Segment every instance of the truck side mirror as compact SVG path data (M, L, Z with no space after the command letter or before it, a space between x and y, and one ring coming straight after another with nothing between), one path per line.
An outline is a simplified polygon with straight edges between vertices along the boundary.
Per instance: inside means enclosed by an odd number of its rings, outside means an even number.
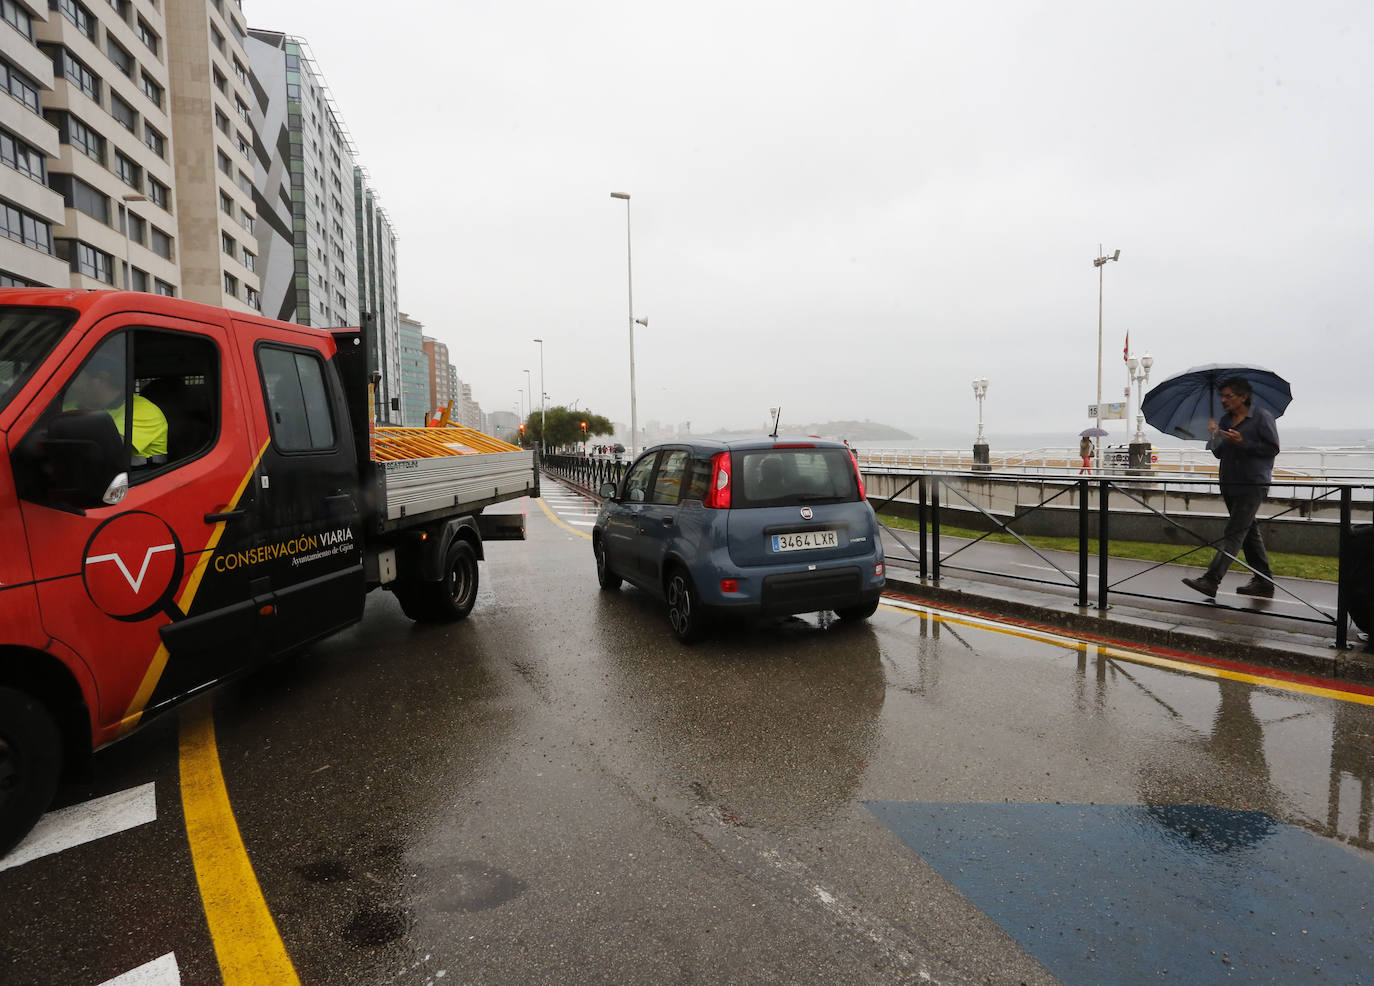
M61 412L25 440L16 451L14 463L18 491L23 498L61 509L78 510L103 506L123 468L124 445L111 415L104 410Z

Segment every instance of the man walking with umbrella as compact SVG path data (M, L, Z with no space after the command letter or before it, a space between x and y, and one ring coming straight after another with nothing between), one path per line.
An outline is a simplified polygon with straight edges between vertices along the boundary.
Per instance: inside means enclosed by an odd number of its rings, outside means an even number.
M1273 597L1274 587L1268 557L1256 517L1267 495L1275 458L1280 449L1274 416L1265 409L1252 407L1253 393L1249 380L1239 376L1231 376L1218 381L1218 395L1224 413L1219 424L1215 418L1208 421L1209 440L1206 445L1220 461L1219 478L1221 493L1228 510L1228 519L1220 546L1203 576L1182 579L1184 584L1210 598L1215 597L1222 579L1239 550L1243 549L1246 562L1254 571L1253 577L1235 591L1246 596Z

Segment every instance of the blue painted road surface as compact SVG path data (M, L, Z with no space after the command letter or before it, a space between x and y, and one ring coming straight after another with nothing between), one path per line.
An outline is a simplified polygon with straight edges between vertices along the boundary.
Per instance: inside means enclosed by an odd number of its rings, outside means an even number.
M1374 984L1374 865L1344 847L1262 813L1193 805L967 804L872 802L870 811L1067 986L1160 983Z

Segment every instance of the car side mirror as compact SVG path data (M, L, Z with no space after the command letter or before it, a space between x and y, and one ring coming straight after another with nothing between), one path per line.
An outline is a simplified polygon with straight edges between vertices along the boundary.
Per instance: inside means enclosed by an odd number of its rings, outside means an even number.
M124 445L111 415L105 410L62 412L51 419L43 430L23 442L17 451L14 464L20 495L27 499L62 509L77 511L106 505L117 492L117 481L124 470L122 462Z
M614 500L616 497L617 487L615 483L611 482L605 482L598 488L598 496L605 500Z

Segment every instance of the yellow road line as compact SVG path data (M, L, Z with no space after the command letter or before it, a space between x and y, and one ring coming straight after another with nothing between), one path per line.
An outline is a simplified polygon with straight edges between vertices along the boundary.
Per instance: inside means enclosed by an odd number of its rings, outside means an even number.
M208 703L199 702L182 714L180 741L180 770L181 790L188 840L203 904L224 986L298 986L299 980L268 909L241 838L224 785Z
M558 518L544 502L542 498L537 500L542 510L555 524L580 537L590 540L591 535L575 528Z
M1059 635L962 615L955 615L920 605L885 601L881 606L895 611L916 612L935 621L981 629L1055 645L1079 649L1094 647L1103 655L1140 664L1180 671L1205 677L1232 680L1294 693L1330 698L1335 700L1374 706L1374 695L1331 688L1224 668L1219 668Z

